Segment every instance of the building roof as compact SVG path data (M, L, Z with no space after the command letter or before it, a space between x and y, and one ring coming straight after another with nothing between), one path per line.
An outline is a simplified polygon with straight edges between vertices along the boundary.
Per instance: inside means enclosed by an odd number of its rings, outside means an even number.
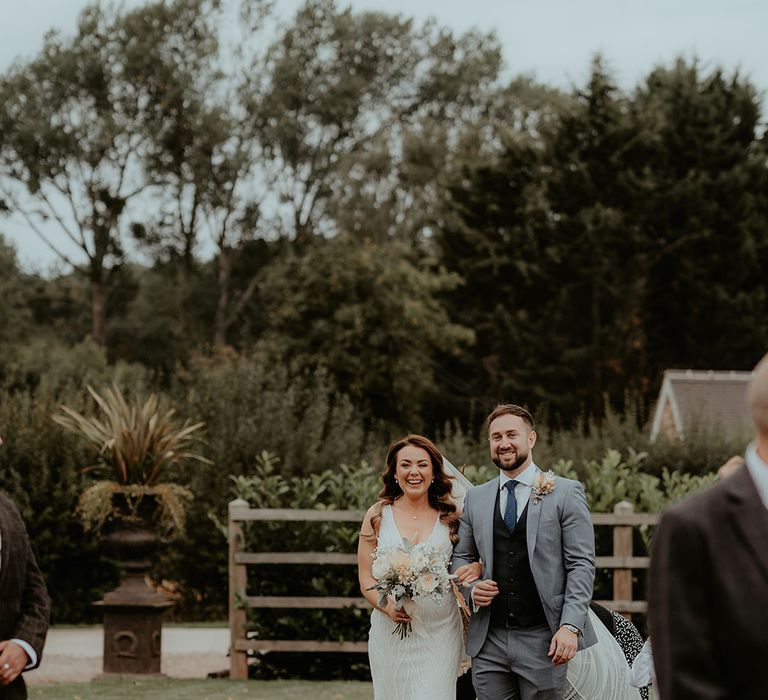
M685 370L670 369L665 371L651 429L651 440L655 439L660 432L671 432L682 438L693 428L718 429L728 432L743 432L752 424L746 401L747 386L752 376L752 371L739 371ZM671 430L668 423L671 416Z

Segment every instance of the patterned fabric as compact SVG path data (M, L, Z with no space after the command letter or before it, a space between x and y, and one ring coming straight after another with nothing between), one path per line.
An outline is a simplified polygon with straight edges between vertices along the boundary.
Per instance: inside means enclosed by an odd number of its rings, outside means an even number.
M27 641L37 653L37 662L40 662L49 620L50 602L43 578L34 558L24 524L18 511L10 499L0 494L0 529L3 545L0 555L0 600L3 604L0 613L0 639L18 638ZM19 675L12 684L2 689L0 696L3 700L21 700L27 697L23 676Z
M616 638L623 651L629 665L631 667L636 657L641 651L643 644L643 638L633 623L615 611L611 610L611 614L614 619ZM643 700L648 700L649 694L648 686L640 689L640 693Z

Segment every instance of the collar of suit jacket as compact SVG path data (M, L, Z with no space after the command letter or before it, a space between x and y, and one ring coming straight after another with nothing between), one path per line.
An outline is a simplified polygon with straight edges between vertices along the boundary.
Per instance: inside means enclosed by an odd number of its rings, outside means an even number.
M760 457L757 452L757 445L753 442L747 448L745 457L748 471L754 482L761 500L768 509L768 465Z

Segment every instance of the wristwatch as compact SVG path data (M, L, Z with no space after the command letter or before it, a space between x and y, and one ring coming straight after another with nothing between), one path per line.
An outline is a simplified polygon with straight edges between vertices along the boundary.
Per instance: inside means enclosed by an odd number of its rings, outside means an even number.
M581 630L577 627L573 625L566 623L561 624L561 626L572 632L578 636L582 635L581 634Z

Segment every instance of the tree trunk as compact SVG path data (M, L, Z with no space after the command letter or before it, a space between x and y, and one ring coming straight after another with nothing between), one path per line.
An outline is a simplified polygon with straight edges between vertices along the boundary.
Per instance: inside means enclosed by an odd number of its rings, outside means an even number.
M603 413L603 388L602 359L603 349L601 345L602 333L601 290L601 272L602 250L600 238L601 232L597 231L595 237L595 244L593 248L593 264L591 278L590 318L591 328L591 359L592 365L591 412L592 418L596 420L599 425L602 421Z
M101 347L106 347L107 343L106 327L107 313L107 307L106 290L102 274L97 278L91 276L91 296L92 318L92 336L95 343Z
M94 342L101 347L106 348L107 342L107 293L104 264L112 231L108 224L96 227L93 233L94 247L94 253L90 256L89 275L91 287L92 303L92 334Z
M214 347L222 347L227 344L227 340L226 336L228 327L228 310L230 299L231 270L232 264L231 253L222 247L219 252L218 261L218 283L219 291L215 319L213 343Z

